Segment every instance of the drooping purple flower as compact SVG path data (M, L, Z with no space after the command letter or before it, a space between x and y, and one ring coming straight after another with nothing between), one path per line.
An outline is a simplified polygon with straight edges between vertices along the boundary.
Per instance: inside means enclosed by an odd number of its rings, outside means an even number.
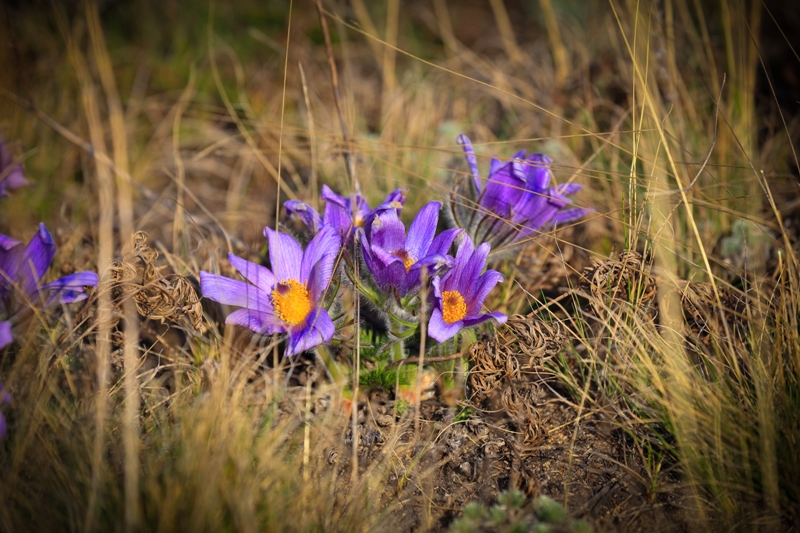
M374 219L379 213L390 210L395 211L398 215L405 202L406 189L396 189L387 196L383 203L371 210L366 200L359 194L354 194L350 197L343 197L333 192L327 185L323 185L321 197L326 203L323 217L308 204L295 200L286 201L284 205L288 214L298 216L315 235L324 224L331 224L345 240L352 240L355 228L362 227L368 232Z
M56 247L50 234L42 222L38 231L25 247L21 242L0 233L0 315L7 320L0 323L0 348L10 343L13 338L11 331L12 319L17 312L29 305L37 305L48 306L58 302L69 303L86 299L85 286L97 286L98 278L97 273L86 271L78 272L48 283L41 282L55 255Z
M503 274L494 270L483 271L490 248L488 243L481 244L476 250L470 236L464 236L457 252L454 267L441 277L434 277L432 281L434 305L428 327L428 334L437 341L443 342L455 336L462 328L475 326L492 318L501 324L506 322L508 316L499 312L482 313L482 306L488 294L497 284L505 280Z
M28 181L24 178L22 165L14 162L13 157L8 148L4 140L0 137L0 196L8 196L8 191L24 187Z
M341 247L341 237L333 226L325 224L309 243L305 251L291 236L279 233L269 228L264 230L269 242L269 255L273 271L229 253L229 261L249 283L205 272L200 272L200 282L203 296L223 304L241 307L226 317L226 323L245 327L259 334L288 333L285 355L289 356L297 354L329 341L335 332L334 326L326 310L319 305L333 275L336 260Z
M364 259L367 267L376 283L384 292L396 291L399 296L403 296L420 285L422 269L427 268L431 274L450 263L451 259L445 256L454 239L462 230L458 228L446 230L434 238L441 206L440 202L430 202L423 207L412 222L407 237L405 227L395 211L391 210L379 214L373 219L370 236L361 240Z
M450 209L457 225L466 229L475 242L490 242L496 249L530 236L539 229L575 220L585 215L590 210L575 207L568 197L582 189L578 184L564 184L554 187L549 186L552 176L550 168L551 160L542 154L535 153L527 157L524 149L515 154L511 161L503 162L496 159L491 160L489 174L485 184L481 180L475 155L470 140L463 134L456 139L463 147L472 178L470 186L457 187L451 195Z

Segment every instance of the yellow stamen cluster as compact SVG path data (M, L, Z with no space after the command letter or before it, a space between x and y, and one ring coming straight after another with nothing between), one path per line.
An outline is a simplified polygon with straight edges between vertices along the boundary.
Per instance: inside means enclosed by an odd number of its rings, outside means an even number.
M393 255L399 258L403 261L405 268L407 274L411 267L416 261L416 259L409 255L407 251L403 249L393 252Z
M463 296L457 291L444 291L442 294L442 314L446 323L450 324L462 320L466 314L467 308Z
M298 281L293 279L289 279L276 284L271 294L272 302L277 316L282 320L292 325L302 324L311 310L311 303L308 289Z

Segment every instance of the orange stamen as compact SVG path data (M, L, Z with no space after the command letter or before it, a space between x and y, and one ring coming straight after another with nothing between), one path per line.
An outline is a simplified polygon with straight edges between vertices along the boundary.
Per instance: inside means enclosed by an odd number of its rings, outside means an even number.
M467 310L463 296L457 291L444 291L442 294L442 314L446 323L450 324L462 320L466 314Z
M308 289L298 281L293 279L289 279L276 284L271 294L273 305L277 316L282 320L292 325L302 324L311 310L311 303Z
M399 258L403 261L405 268L407 274L411 267L416 261L416 259L409 255L407 251L403 249L393 252L393 255Z

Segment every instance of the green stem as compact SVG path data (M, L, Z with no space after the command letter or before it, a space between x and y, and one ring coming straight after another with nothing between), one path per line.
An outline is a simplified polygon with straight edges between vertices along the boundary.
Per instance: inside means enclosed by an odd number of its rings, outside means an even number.
M347 275L358 291L379 308L381 309L385 306L385 301L380 298L376 292L369 287L365 285L358 279L348 271Z
M393 362L400 361L404 358L404 343L401 339L392 345L392 358Z
M387 312L392 321L403 326L416 330L417 327L419 322L403 320L390 311L387 310Z

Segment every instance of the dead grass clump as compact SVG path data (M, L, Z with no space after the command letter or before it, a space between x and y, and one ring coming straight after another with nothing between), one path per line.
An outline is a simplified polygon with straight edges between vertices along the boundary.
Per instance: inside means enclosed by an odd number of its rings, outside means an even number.
M655 313L656 281L650 274L650 263L639 252L633 251L620 252L617 260L603 260L593 259L591 266L586 267L582 273L579 288L590 296L589 303L594 314L602 320L611 313L618 313L623 309L630 310L653 317Z
M205 329L202 318L202 306L193 283L183 276L176 274L164 277L156 266L158 253L147 244L147 233L139 231L132 236L132 252L129 256L114 262L110 268L110 274L113 278L112 290L118 300L122 298L133 298L138 312L143 318L162 322L169 321L179 326L191 328L201 334Z

